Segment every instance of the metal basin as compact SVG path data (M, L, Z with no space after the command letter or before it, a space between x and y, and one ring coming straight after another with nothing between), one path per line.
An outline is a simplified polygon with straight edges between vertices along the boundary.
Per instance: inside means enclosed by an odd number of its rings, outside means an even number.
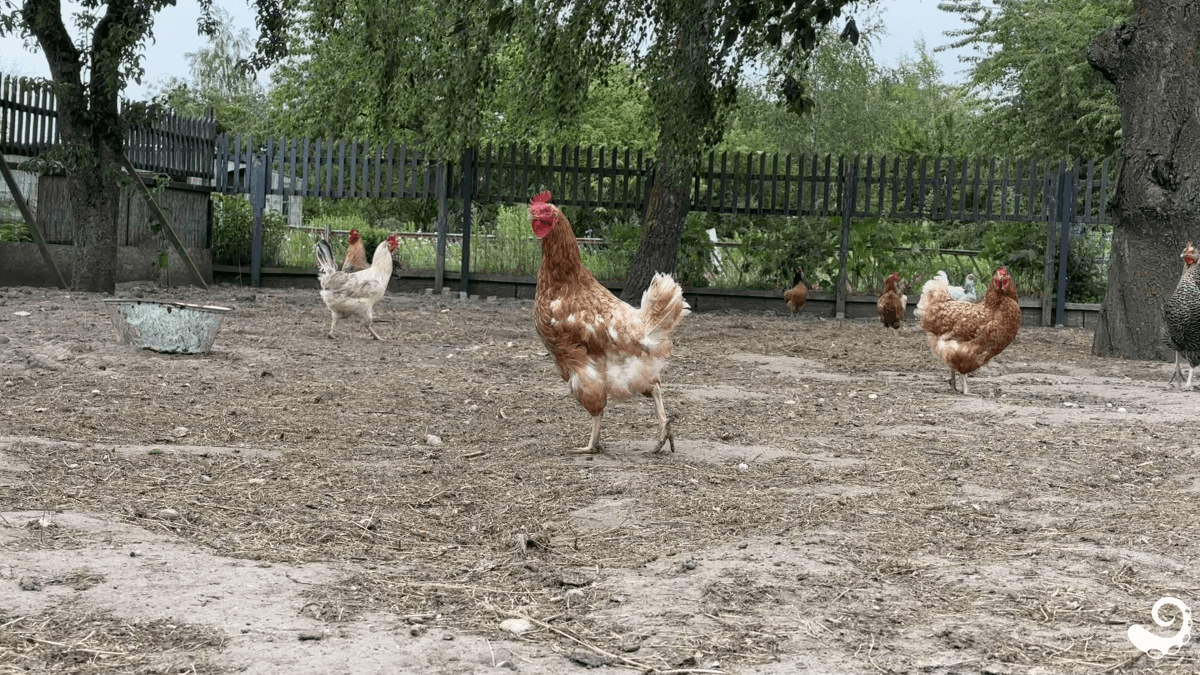
M209 352L217 335L223 315L231 310L227 307L194 305L178 302L118 298L101 300L106 306L120 338L120 344L130 344L164 353L200 354Z

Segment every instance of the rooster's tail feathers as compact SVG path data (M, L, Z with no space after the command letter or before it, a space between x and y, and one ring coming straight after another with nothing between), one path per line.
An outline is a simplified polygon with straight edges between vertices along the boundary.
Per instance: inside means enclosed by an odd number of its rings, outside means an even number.
M320 275L324 275L336 270L332 248L329 241L323 239L316 243L315 248L317 263Z
M643 344L651 353L661 344L665 344L668 355L670 348L669 336L672 330L682 317L690 313L688 302L684 300L681 286L668 274L657 273L653 278L648 288L643 294L640 311L643 323L646 329Z
M927 309L936 303L951 299L948 281L945 276L939 275L927 280L922 288L922 292L914 313L914 317L919 321Z

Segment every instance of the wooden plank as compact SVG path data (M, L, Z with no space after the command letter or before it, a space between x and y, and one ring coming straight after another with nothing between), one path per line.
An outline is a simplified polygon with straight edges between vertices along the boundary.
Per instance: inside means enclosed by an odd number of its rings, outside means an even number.
M358 190L358 152L359 142L356 140L351 140L350 144L350 155L349 164L350 168L349 175L348 190L346 196L353 198L361 195Z
M884 215L885 205L885 190L887 175L886 177L887 159L885 154L879 162L879 174L878 189L876 205L877 211L876 216L880 216Z
M611 166L610 189L610 208L616 208L617 204L617 200L618 176L617 172L618 168L618 153L616 148L611 149Z
M372 187L370 196L374 198L379 198L381 194L383 145L382 142L376 141L374 149L374 155L370 158L369 167L373 176ZM368 160L364 159L365 163Z
M1087 165L1086 183L1084 213L1084 222L1097 222L1092 215L1092 195L1094 183L1095 171L1095 160L1089 159Z
M817 212L816 205L816 201L818 190L817 182L818 170L818 157L815 152L812 157L809 178L809 195L810 207L808 213L815 216Z
M771 196L769 210L770 213L775 214L777 207L778 175L778 153L772 153L771 184Z
M576 145L573 154L572 180L571 193L571 204L578 204L579 182L580 148L580 146Z
M721 156L720 175L720 186L718 194L718 213L725 213L724 202L725 204L726 186L727 151L723 151Z
M995 158L989 158L988 169L986 183L986 193L984 205L985 209L984 216L987 219L994 219L994 208L995 169L996 162Z
M790 204L790 191L792 160L792 154L788 153L785 157L784 180L783 209L783 216L792 215ZM799 205L798 203L797 215L799 211ZM796 186L799 188L799 184ZM798 198L800 197L798 192Z
M551 194L557 194L561 197L568 194L568 185L570 181L570 176L568 169L569 146L564 143L560 149L558 170L559 184L558 191Z
M864 203L861 215L865 217L869 215L870 211L871 195L871 181L873 177L874 165L873 156L869 155L866 162L865 172L862 179L864 187ZM858 161L857 155L855 160Z
M829 208L830 186L835 177L831 175L831 155L827 154L825 158L824 186L823 193L823 206L821 215L829 215ZM841 167L842 161L839 158L839 175Z
M637 153L637 171L635 179L635 186L637 197L643 201L642 209L644 212L646 205L644 202L647 201L641 196L645 194L644 186L649 182L645 180L645 160L643 154L643 150L639 149Z
M288 178L288 184L285 193L290 196L294 196L298 194L297 176L297 166L298 139L292 138L288 143L288 161L289 165Z
M712 212L712 197L714 178L714 174L715 152L710 150L708 158L708 166L705 178L706 185L705 189L706 191L704 203L704 211L708 212Z
M978 220L979 215L980 193L980 183L981 167L977 157L974 162L974 167L972 189L972 219ZM966 171L966 160L964 160L964 171Z
M622 203L627 209L631 202L629 195L630 172L631 170L630 162L631 158L631 152L627 146L624 153L624 173L622 195Z
M334 171L334 140L330 139L326 141L325 162L325 189L321 196L326 197L334 197L333 189Z
M585 153L586 169L584 188L584 201L583 206L588 207L592 206L592 196L593 184L592 180L593 170L593 160L594 146L589 145Z
M31 233L43 259L58 281L60 287L65 290L69 289L65 280L53 259L44 237L15 179L8 166L7 162L0 156L0 170L16 205Z
M401 145L399 156L397 162L399 169L399 174L397 177L395 196L402 198L408 197L409 173L408 161L407 157L408 153L407 143Z
M177 252L195 281L203 288L207 290L208 287L202 276L167 217L155 200L151 192L143 182L127 156L122 154L121 159L125 170L142 190L143 196L159 220L161 226L166 237L174 246Z
M925 205L925 188L926 178L927 158L922 157L918 168L919 172L917 186L917 211L919 216L926 216Z
M1003 162L1003 166L1000 193L1000 216L1003 220L1008 212L1008 202L1010 171L1010 158L1006 157Z
M1108 203L1108 186L1109 166L1110 158L1105 158L1102 162L1100 177L1100 192L1098 202L1098 217L1101 222L1106 222L1107 218L1106 211Z
M765 170L765 153L759 153L758 193L757 195L758 203L757 215L762 215L763 213L764 200Z
M941 201L943 194L942 190L943 186L941 166L942 160L941 156L934 159L931 189L932 199L930 214L931 219L938 219L939 215L939 207L941 207L940 211L943 216L947 213L948 208L944 207Z
M892 191L891 189L892 200L890 214L896 215L899 202L900 185L899 183L900 169L900 158L896 156L893 160L892 175Z

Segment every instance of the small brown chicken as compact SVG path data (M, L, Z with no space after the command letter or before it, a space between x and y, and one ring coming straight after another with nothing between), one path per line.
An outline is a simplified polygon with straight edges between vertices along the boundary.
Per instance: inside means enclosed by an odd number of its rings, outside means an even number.
M784 293L785 302L790 311L794 314L798 312L806 302L808 289L804 279L803 268L797 267L792 281L793 286Z
M365 246L357 229L352 227L348 235L346 252L341 270L345 272L355 272L364 270L370 266L366 257Z
M907 298L899 292L900 279L897 272L892 272L884 281L884 290L877 302L877 312L882 324L886 327L893 328L898 331L905 322L905 314Z

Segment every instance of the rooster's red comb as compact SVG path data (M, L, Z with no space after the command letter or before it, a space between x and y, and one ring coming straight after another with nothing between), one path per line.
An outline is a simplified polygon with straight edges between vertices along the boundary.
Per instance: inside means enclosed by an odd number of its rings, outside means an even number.
M530 202L531 207L538 204L544 204L549 203L551 196L551 192L547 190L533 197Z

